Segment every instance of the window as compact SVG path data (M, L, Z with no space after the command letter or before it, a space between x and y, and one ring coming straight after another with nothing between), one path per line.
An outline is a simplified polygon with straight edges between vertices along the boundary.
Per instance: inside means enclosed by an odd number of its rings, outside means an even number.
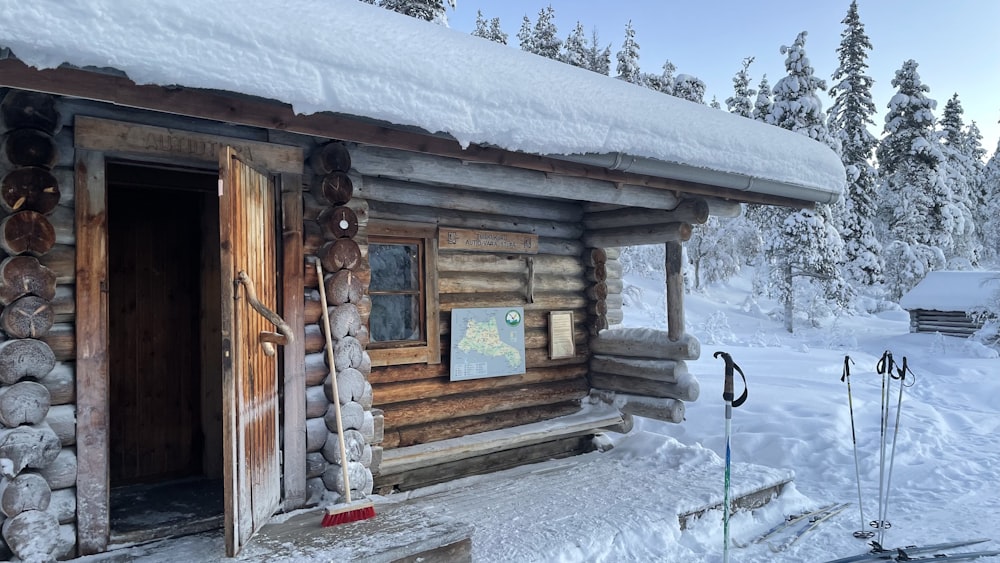
M374 222L369 225L368 257L371 270L371 279L368 292L371 300L371 312L369 318L370 343L368 349L373 365L391 365L415 363L440 363L439 309L437 299L436 255L437 251L436 226L397 222Z

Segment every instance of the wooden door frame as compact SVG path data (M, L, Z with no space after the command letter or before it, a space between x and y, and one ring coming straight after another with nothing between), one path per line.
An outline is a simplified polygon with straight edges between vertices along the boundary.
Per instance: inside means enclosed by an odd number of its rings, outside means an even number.
M284 403L281 407L283 423L282 457L284 476L282 494L286 508L303 506L306 497L305 392L304 357L304 273L302 241L302 184L303 152L301 148L137 124L77 116L74 129L75 166L74 177L76 236L76 318L75 322L77 439L77 556L106 552L110 539L109 425L108 320L107 282L108 278L108 250L106 164L108 157L150 162L169 162L209 170L217 168L219 146L233 145L252 157L253 162L276 176L282 226L282 312L296 335L293 344L282 349Z

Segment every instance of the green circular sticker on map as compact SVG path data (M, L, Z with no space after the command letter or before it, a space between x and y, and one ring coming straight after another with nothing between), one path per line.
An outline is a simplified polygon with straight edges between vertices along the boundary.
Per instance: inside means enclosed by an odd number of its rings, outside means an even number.
M507 325L512 326L516 326L520 324L522 319L520 313L516 310L509 310L505 316L505 321Z

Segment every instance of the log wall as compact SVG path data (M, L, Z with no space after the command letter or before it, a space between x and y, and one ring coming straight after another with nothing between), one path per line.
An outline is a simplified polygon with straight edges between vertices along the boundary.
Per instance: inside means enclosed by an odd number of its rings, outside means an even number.
M344 144L333 141L313 147L308 158L309 170L305 178L310 188L303 194L303 248L307 264L305 271L305 360L306 465L306 504L317 504L327 490L344 498L349 490L352 500L371 495L374 484L372 466L380 440L381 413L372 410L373 394L368 378L372 362L365 348L369 342L367 318L371 307L367 294L367 246L357 241L365 241L368 219L367 202L355 197L355 183L347 173L351 168L351 155ZM320 291L321 283L327 302L327 327L322 326L324 317ZM346 469L342 464L341 442L348 453ZM340 408L340 429L335 402ZM334 381L338 392L334 398ZM327 348L327 337L333 347ZM317 271L324 273L322 281Z
M0 308L0 328L3 332L0 344L0 456L4 461L0 475L0 518L3 522L1 549L21 560L43 560L75 554L74 517L66 505L75 503L74 480L65 478L67 465L75 467L75 415L69 404L73 399L72 337L73 301L74 259L72 150L65 151L66 131L60 131L58 102L52 95L12 90L0 93L0 137L4 138L0 159ZM70 530L60 530L64 523Z
M533 179L508 177L501 167L467 167L454 160L420 155L414 157L361 147L352 152L357 179L355 196L366 199L370 221L416 221L438 226L535 234L539 239L537 255L438 249L437 262L441 363L373 367L370 376L376 408L384 412L383 449L414 446L551 419L576 412L590 388L587 378L588 340L592 324L592 300L586 292L595 282L584 257L581 204L563 200L545 200L507 192L507 186ZM454 382L450 380L451 313L456 308L521 306L524 310L526 374ZM552 360L549 352L548 315L549 311L573 311L575 356ZM472 465L441 467L447 478L458 476ZM386 489L399 482L376 474L376 485Z

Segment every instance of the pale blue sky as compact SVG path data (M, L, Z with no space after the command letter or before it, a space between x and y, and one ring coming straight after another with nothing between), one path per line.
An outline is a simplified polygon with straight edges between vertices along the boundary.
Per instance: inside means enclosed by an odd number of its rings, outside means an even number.
M553 5L560 37L564 40L579 20L589 32L596 26L603 44L612 46L612 75L616 64L614 58L623 41L626 22L631 19L640 48L640 66L644 72L659 73L665 60L673 61L678 73L695 74L707 84L706 102L716 95L721 104L732 92L732 78L747 55L756 57L750 71L755 86L765 72L772 85L785 74L781 45L790 45L801 30L809 31L805 49L818 76L828 82L838 63L837 52L850 0L757 0L750 2L707 0L695 1L645 0L458 0L457 10L448 12L450 27L471 33L478 8L488 18L499 17L513 47L517 46L516 35L526 14L534 23L541 8ZM957 91L964 109L966 123L975 120L983 134L983 146L991 153L996 149L1000 134L1000 0L859 0L859 13L873 47L868 59L870 76L876 81L872 96L879 112L871 132L881 136L886 105L894 91L890 81L906 59L916 59L922 81L930 87L930 96L938 101L938 119L946 101ZM828 108L832 100L823 94L824 107Z

